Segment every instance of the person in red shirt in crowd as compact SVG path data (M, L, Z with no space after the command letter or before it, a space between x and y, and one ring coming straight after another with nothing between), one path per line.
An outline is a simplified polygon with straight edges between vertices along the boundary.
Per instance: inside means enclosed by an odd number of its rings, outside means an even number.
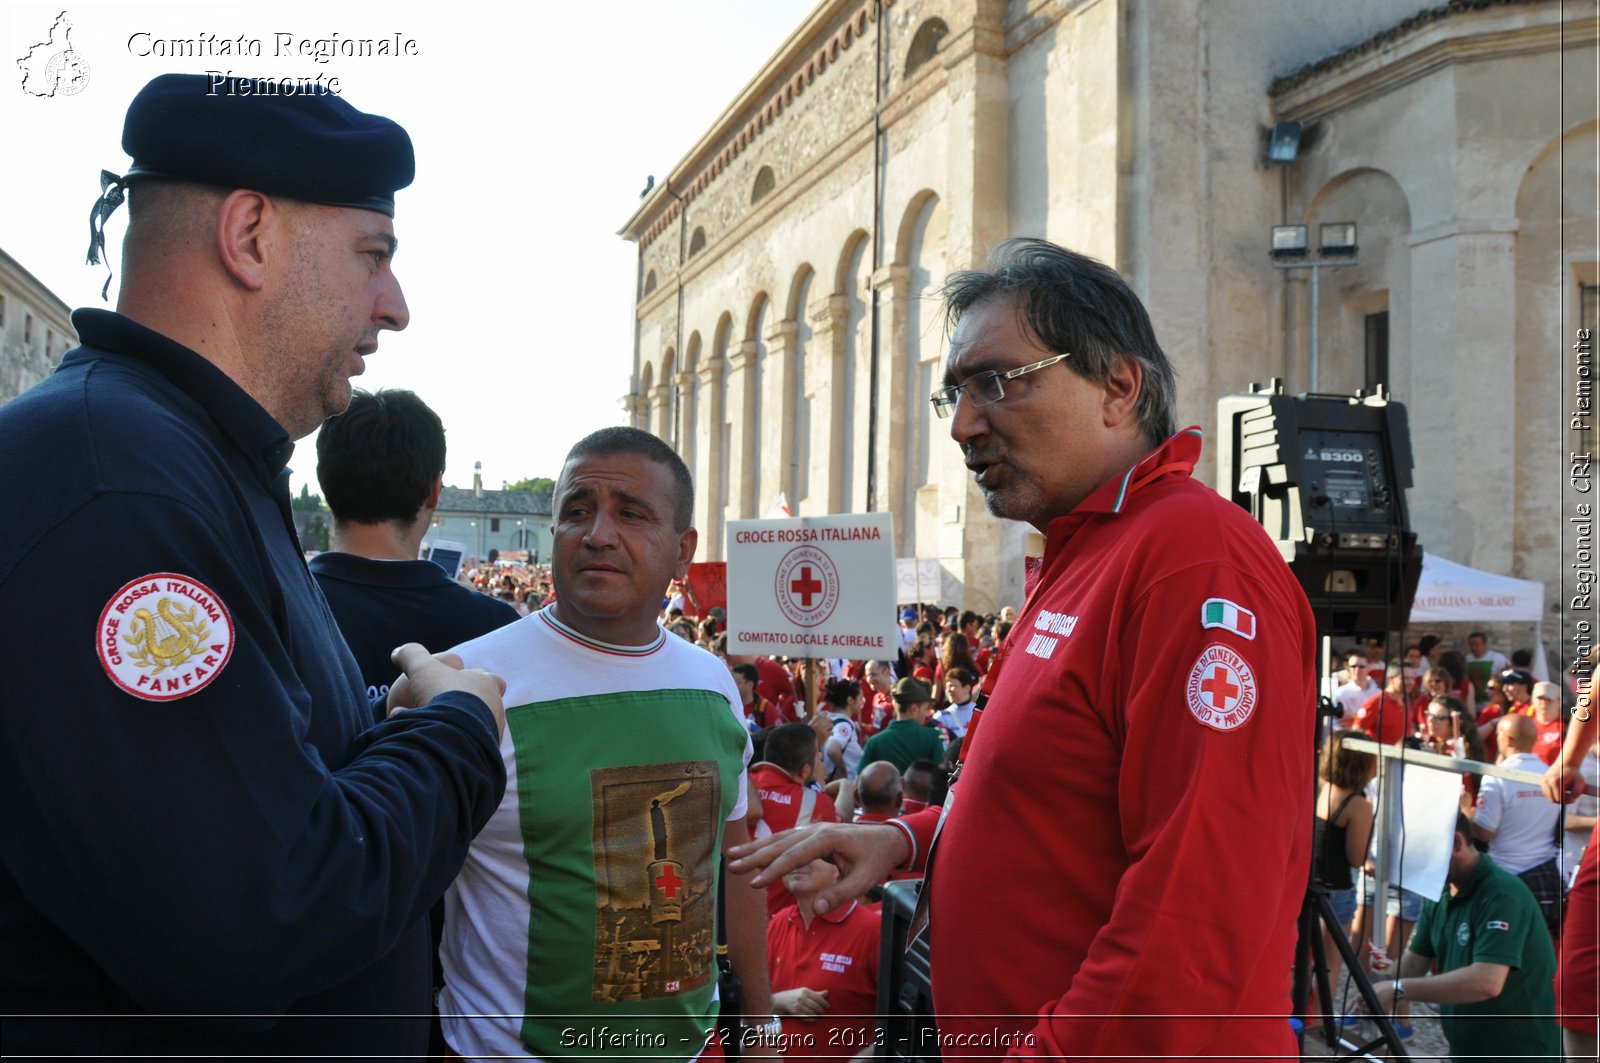
M1498 677L1501 687L1509 704L1506 709L1506 715L1534 715L1532 703L1532 691L1535 681L1531 673L1521 669L1512 668L1501 672Z
M1389 662L1388 678L1383 690L1366 699L1354 718L1352 725L1384 744L1399 744L1408 732L1408 708L1404 699L1407 680L1400 662Z
M1565 728L1560 687L1551 681L1541 681L1536 684L1533 691L1533 711L1538 730L1532 751L1547 765L1553 765L1561 752Z
M866 686L863 691L867 699L861 718L863 737L868 737L886 727L894 714L892 691L894 680L893 671L886 661L868 661L865 670Z
M855 822L884 822L900 815L902 811L902 777L895 765L887 761L879 761L869 765L861 773L857 782L855 798L856 808Z
M902 814L909 814L922 811L930 807L931 798L937 775L937 766L933 761L923 758L919 758L908 765L903 776Z
M1471 712L1461 701L1447 694L1440 694L1429 703L1425 716L1425 728L1421 736L1424 749L1441 755L1487 763L1494 763L1487 753ZM1463 802L1463 811L1469 810L1475 803L1481 775L1466 771L1463 775L1463 793L1469 800Z
M831 798L809 784L822 778L823 765L815 731L808 724L792 723L777 726L766 737L762 761L751 765L748 776L760 799L762 820L773 833L808 824L838 822L839 817ZM781 883L773 883L768 889L769 917L794 899Z
M879 970L881 911L857 900L819 914L813 904L816 893L838 881L839 869L822 858L785 874L780 886L792 894L791 903L772 918L768 930L768 956L775 1012L783 1021L781 1050L787 1059L850 1059L876 1044L877 987Z
M1450 682L1448 673L1441 668L1429 667L1422 674L1418 691L1411 701L1410 729L1412 733L1424 738L1428 735L1428 724L1427 720L1430 704L1435 698L1450 696Z
M758 696L759 676L754 666L749 664L729 664L729 670L740 693L747 724L753 732L775 725L778 721L774 705Z

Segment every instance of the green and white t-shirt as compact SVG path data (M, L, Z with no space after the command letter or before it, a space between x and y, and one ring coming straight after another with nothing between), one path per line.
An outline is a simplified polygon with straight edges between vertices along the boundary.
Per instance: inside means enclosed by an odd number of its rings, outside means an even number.
M548 608L455 649L467 667L487 669L506 678L507 727L501 743L509 783L499 808L472 844L466 864L446 897L441 1014L447 1042L463 1057L569 1058L626 1055L688 1060L697 1057L711 1032L717 1008L714 951L716 876L725 821L744 817L749 743L737 690L725 665L711 654L664 632L646 647L601 644L559 623Z

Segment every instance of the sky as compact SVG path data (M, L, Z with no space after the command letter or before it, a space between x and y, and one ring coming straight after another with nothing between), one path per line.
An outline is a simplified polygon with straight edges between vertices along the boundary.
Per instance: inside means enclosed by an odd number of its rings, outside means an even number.
M649 174L662 181L813 8L813 0L614 0L604 5L541 2L516 6L329 3L318 9L264 4L10 6L0 91L0 246L70 306L116 306L117 281L102 304L105 268L86 266L87 222L103 169L123 173L130 161L120 148L122 120L132 95L158 73L219 70L252 77L336 77L346 101L405 125L417 151L417 180L397 195L395 227L402 246L394 262L412 317L405 332L383 333L358 387L410 387L442 415L448 438L447 484L468 487L481 460L485 487L558 472L567 447L592 429L622 422L632 358L636 247L615 234L637 208ZM46 98L26 94L16 60L47 39L63 11L89 80L80 92ZM316 41L397 37L410 55L315 59ZM294 489L314 480L314 438L296 449ZM111 261L118 262L126 208L106 228ZM260 56L216 53L240 37L259 44Z

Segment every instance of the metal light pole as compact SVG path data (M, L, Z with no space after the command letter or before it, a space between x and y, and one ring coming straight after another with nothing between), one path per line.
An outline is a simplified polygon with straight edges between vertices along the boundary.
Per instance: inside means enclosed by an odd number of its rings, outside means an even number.
M1308 392L1317 393L1320 361L1319 349L1320 309L1319 280L1320 270L1358 265L1356 235L1356 224L1350 221L1320 224L1318 259L1312 260L1307 257L1307 227L1303 225L1273 226L1270 251L1274 267L1287 270L1306 269L1311 270L1311 330L1309 380Z

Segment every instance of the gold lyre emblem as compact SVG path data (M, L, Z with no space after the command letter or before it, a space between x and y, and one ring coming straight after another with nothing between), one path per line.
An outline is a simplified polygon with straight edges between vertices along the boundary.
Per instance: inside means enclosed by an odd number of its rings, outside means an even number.
M154 667L153 674L159 674L167 668L180 666L201 650L209 632L206 621L198 617L198 606L192 605L185 609L174 604L171 598L161 597L156 604L154 616L147 608L134 609L134 618L123 637L130 646L129 658L142 668Z

